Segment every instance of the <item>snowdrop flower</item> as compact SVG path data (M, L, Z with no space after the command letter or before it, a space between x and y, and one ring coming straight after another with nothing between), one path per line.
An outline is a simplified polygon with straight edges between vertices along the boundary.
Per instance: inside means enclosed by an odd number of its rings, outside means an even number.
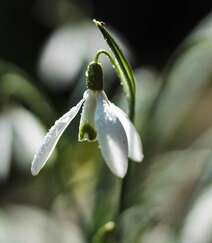
M37 175L51 155L59 139L64 131L78 113L82 105L83 105L79 129L79 133L78 137L79 141L86 141L91 142L98 141L103 158L110 169L116 176L123 178L127 172L128 162L128 157L137 162L141 162L143 158L142 145L139 135L134 126L123 111L114 104L109 101L103 89L103 77L102 66L96 62L91 62L88 66L86 73L86 77L87 89L84 93L83 97L76 106L73 107L58 120L54 124L45 137L41 146L35 155L32 164L31 171L33 175Z

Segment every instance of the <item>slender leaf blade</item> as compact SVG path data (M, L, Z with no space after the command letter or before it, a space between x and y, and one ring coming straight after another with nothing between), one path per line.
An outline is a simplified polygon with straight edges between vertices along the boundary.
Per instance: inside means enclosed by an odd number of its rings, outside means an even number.
M129 98L130 116L132 119L134 116L135 96L136 87L136 83L131 66L130 65L119 46L106 28L104 23L96 20L93 20L101 32L105 40L108 44L112 51L115 57L118 64L118 66L120 70L118 70L119 74L119 78L120 77L124 87L124 89L126 93L128 98Z

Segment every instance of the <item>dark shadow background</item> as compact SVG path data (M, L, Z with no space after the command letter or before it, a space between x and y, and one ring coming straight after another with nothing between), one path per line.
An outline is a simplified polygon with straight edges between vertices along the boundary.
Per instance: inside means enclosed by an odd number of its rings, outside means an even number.
M212 1L150 1L113 1L109 0L105 1L88 0L86 1L74 1L83 4L92 4L93 17L104 21L112 25L123 34L134 49L139 64L147 64L162 67L170 55L184 38L201 19L209 13L212 8ZM35 1L23 0L19 1L11 0L1 0L0 17L0 39L1 37L0 54L1 58L15 63L29 72L32 73L37 69L33 68L36 64L41 47L53 29L53 26L45 26L35 18L32 11ZM49 8L51 8L51 1L49 1Z
M199 21L211 11L212 5L212 1L157 1L152 0L148 1L94 1L95 7L95 16L103 19L107 22L109 22L124 34L135 49L140 62L143 64L152 64L160 67L164 64L171 53L175 50L177 46Z

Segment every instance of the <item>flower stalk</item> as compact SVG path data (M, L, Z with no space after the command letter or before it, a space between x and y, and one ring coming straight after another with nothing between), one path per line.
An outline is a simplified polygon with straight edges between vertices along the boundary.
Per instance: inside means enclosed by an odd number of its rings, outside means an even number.
M99 29L101 32L105 40L111 49L116 59L115 59L114 63L116 63L115 67L122 84L123 84L124 91L128 100L129 113L129 117L132 121L134 119L135 111L135 101L136 83L131 66L130 65L127 60L119 46L106 28L104 23L96 20L94 19L93 21Z
M124 89L128 102L128 111L129 117L132 123L133 123L135 114L135 105L136 85L136 81L134 77L132 68L131 67L119 46L106 28L104 23L96 20L93 20L94 22L101 32L105 40L108 44L112 51L116 59L114 60L110 54L104 51L100 51L98 55L97 56L97 60L99 59L98 58L102 53L106 55L110 59L111 63L119 77L123 85ZM118 216L119 215L125 210L127 206L125 201L126 201L127 190L127 186L129 183L130 173L132 169L132 165L130 163L128 170L128 172L123 180L121 185L120 196L118 212Z

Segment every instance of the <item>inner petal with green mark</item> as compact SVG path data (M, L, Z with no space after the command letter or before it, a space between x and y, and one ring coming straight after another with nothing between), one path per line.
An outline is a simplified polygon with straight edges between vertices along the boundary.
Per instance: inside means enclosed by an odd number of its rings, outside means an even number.
M96 141L96 133L95 120L95 116L97 101L97 91L88 90L88 96L83 106L80 123L79 130L78 139L81 143L83 141L87 141L91 142Z
M82 141L95 141L96 139L96 130L88 123L86 124L84 124L80 129L79 136L79 140Z

